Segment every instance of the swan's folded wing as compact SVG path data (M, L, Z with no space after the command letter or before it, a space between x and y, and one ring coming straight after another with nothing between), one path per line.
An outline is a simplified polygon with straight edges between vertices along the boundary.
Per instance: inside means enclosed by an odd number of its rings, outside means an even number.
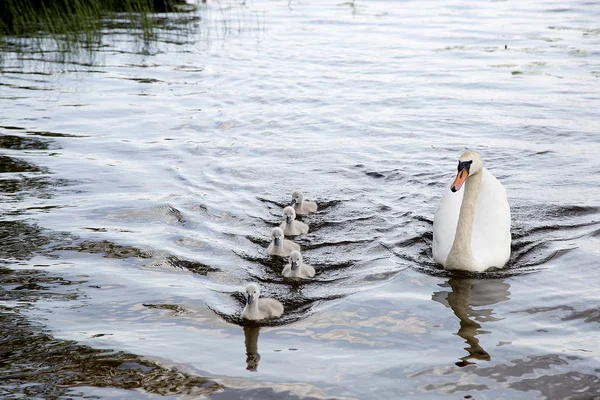
M485 169L483 171L483 177L477 202L473 224L472 241L472 253L474 258L478 264L488 267L504 267L510 256L511 237L510 226L511 222L510 211L504 186L490 173Z
M454 241L459 214L464 192L464 190L452 193L448 185L443 195L434 218L433 227L433 244L432 248L434 260L438 263L444 265L451 248Z

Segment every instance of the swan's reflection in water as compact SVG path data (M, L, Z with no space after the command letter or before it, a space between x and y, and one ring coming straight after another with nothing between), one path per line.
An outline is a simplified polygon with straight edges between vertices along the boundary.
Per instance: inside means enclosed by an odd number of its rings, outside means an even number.
M249 371L257 371L260 358L260 354L258 352L258 340L260 329L260 327L244 327L245 340L246 354L246 369Z
M482 360L489 361L492 357L479 345L478 333L489 333L481 330L481 323L504 319L495 317L493 308L487 307L509 299L510 294L509 290L510 286L504 279L479 279L452 277L445 283L438 285L444 288L450 288L450 291L433 292L432 299L452 309L460 323L457 335L464 339L468 346L464 349L469 353L455 364L460 367L475 363L469 360Z

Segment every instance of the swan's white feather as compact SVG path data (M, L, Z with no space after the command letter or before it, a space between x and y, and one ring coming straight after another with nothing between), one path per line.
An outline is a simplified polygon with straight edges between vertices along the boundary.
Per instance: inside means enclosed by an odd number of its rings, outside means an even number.
M509 261L511 241L510 225L511 219L509 206L504 187L487 169L483 168L480 190L476 203L471 242L472 255L476 263L476 271L480 272L492 267L502 267ZM433 258L438 263L444 265L453 244L461 206L465 188L453 193L448 185L444 193L433 221Z

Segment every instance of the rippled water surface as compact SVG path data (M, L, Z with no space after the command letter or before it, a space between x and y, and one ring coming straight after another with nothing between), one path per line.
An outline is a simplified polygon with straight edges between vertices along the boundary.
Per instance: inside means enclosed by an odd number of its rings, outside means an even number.
M2 392L8 399L45 381L37 396L166 397L391 399L396 398L593 398L600 395L600 110L600 6L594 2L546 2L480 1L419 2L255 1L244 4L202 4L198 24L183 40L163 40L144 46L125 34L108 34L92 61L52 62L53 54L3 52L0 80L2 292L3 341L30 325L25 334L59 354L117 358L93 364L77 360L80 376L62 382L62 392L52 385L63 370L37 376L35 372L54 364L30 348L27 340L10 343L20 351L4 354ZM475 276L449 275L434 265L431 254L432 220L443 189L453 179L457 158L467 148L480 152L486 166L506 187L512 212L513 250L508 269ZM318 213L304 218L311 233L297 238L306 260L316 268L316 279L305 283L288 282L279 275L284 262L266 255L270 229L281 221L281 210L297 187L321 205ZM243 284L258 281L264 295L280 299L287 309L283 317L264 326L242 326Z

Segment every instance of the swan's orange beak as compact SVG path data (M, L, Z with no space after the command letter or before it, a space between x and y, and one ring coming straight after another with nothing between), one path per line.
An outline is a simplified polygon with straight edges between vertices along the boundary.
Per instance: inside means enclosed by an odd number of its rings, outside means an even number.
M461 188L469 174L466 168L462 168L458 173L454 181L451 186L451 191L454 192L458 191Z

